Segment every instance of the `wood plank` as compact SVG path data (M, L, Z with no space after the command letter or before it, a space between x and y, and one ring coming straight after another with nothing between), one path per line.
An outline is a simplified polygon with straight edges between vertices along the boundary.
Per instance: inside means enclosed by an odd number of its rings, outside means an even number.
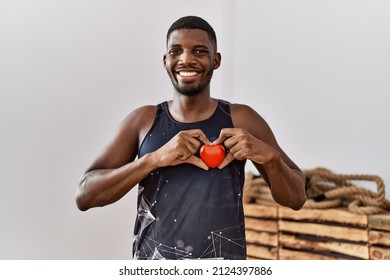
M245 220L245 228L257 231L261 231L270 232L276 233L278 230L277 220L265 220L253 218L250 218L246 217Z
M277 213L277 207L272 207L255 204L245 204L243 205L244 209L244 212L245 216L263 218L272 218L276 219L278 214Z
M262 246L253 245L251 244L247 244L247 255L251 257L255 257L261 259L265 259L274 260L278 259L277 254L277 249L275 248L270 248Z
M251 186L246 189L244 187L244 192L248 190L249 191L251 195L255 195L255 196L259 194L269 194L271 193L268 187L267 186L263 186L259 185L255 186L252 183L252 186Z
M380 214L376 215L372 215L368 216L368 219L369 227L373 229L378 229L383 230L390 231L390 214Z
M310 223L302 222L294 222L278 220L279 231L284 231L294 233L307 234L316 236L347 240L367 242L368 240L368 235L367 230L337 226Z
M370 259L375 260L390 260L390 248L384 248L375 246L371 246L369 250L370 250Z
M380 244L390 246L390 232L387 232L375 230L370 230L368 234L369 244Z
M363 227L367 227L368 223L367 215L361 215L353 213L345 209L302 209L298 211L283 207L279 207L279 219L305 220L309 220L321 222L332 222L344 224L348 224Z
M298 237L293 235L279 234L279 244L282 246L302 250L302 249L307 250L316 251L325 253L329 253L331 252L341 254L358 258L363 259L369 259L369 253L368 246L359 244L346 243L329 240L319 241L315 241Z
M260 192L256 193L256 197L255 195L256 200L269 200L274 201L272 194L269 192L265 193L263 192Z
M258 198L254 201L259 205L260 205L268 207L276 207L281 206L279 205L273 200L267 199L269 200L260 198L259 200Z
M278 244L278 237L277 233L273 233L261 232L250 230L246 230L246 241L249 243L259 244L263 245L267 245L276 247Z
M260 258L249 256L248 257L247 255L246 260L260 260Z
M324 255L312 253L297 251L281 248L279 250L279 259L282 260L340 260L343 259L338 257L332 256Z

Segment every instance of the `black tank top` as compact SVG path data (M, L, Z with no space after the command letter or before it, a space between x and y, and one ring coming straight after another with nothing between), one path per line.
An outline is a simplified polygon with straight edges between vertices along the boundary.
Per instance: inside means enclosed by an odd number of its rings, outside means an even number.
M177 166L160 168L152 172L139 183L137 204L138 208L137 218L134 230L133 247L133 259L140 259L246 259L246 249L244 219L242 201L245 162L236 160L221 170L217 168L206 171L191 164L182 164ZM182 130L201 129L210 141L217 139L222 128L233 127L229 103L220 100L216 110L211 117L206 120L192 123L181 123L174 120L170 115L167 102L162 103L157 106L157 113L152 127L144 139L139 150L139 157L156 150L162 146Z

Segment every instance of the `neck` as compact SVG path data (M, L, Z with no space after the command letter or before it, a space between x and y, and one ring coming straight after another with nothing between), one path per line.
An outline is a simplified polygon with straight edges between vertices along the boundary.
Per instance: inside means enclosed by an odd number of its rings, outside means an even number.
M194 122L204 120L210 117L214 112L218 103L216 99L211 98L209 93L200 93L194 96L185 96L179 93L175 93L172 101L168 101L170 113L175 120L182 122Z

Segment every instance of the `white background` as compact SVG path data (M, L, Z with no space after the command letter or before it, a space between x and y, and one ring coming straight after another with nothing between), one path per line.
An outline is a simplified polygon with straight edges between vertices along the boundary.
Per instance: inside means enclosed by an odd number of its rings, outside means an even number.
M0 0L0 187L0 259L130 259L136 195L135 189L116 204L83 212L78 211L73 200L79 178L112 136L122 119L131 111L142 105L155 104L171 98L171 84L162 66L166 32L172 22L181 16L198 15L209 21L216 31L223 59L221 68L215 72L212 87L212 96L252 106L267 120L282 147L302 169L325 167L339 173L363 173L379 175L390 185L389 161L390 79L390 1L320 0L277 1L251 0L187 1L63 0Z

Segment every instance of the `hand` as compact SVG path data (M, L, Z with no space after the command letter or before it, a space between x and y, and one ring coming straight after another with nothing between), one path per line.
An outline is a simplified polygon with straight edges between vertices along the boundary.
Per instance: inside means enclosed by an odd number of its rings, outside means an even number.
M217 167L220 169L224 168L227 165L234 160L241 160L248 159L260 164L263 164L269 161L275 156L276 150L272 147L249 133L245 129L235 128L226 128L221 130L219 138L212 143L214 145L224 143L225 146L229 151L222 163Z
M206 170L210 169L201 159L194 155L198 150L201 145L201 141L206 144L211 144L201 129L196 129L190 130L182 131L175 135L172 139L159 149L155 152L157 156L158 165L161 167L166 166L174 166L179 164L188 163L192 164Z

